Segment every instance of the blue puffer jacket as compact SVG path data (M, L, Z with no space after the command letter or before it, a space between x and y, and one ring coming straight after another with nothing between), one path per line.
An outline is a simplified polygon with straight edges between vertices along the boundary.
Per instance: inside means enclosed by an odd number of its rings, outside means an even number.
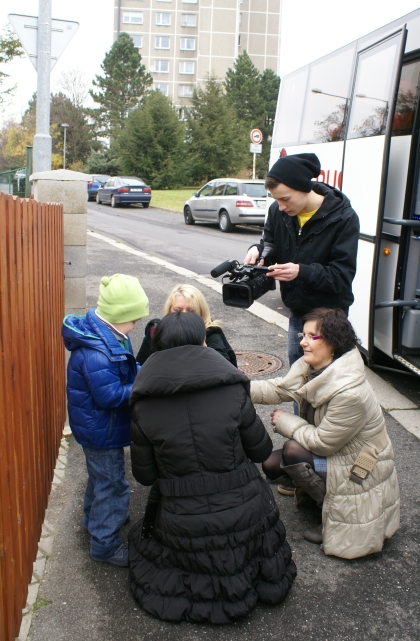
M93 309L84 316L69 315L64 318L62 330L65 346L71 353L67 370L67 391L69 422L74 435L79 444L94 448L103 449L119 448L130 444L130 434L131 412L128 403L134 381L139 367L135 360L130 343L130 351L126 350L106 325L97 317Z

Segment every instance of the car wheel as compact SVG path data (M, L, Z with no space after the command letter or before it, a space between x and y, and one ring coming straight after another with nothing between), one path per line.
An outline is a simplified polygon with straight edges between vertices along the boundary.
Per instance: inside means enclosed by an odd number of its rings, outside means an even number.
M233 231L234 230L234 226L231 222L228 212L224 210L223 209L220 213L219 218L219 227L222 232L229 233Z
M186 225L193 225L195 222L194 217L193 219L192 213L190 207L186 206L184 210L184 220Z
M113 194L111 197L111 207L115 208L119 206L117 202L116 203L115 198Z
M143 207L144 208L148 208L150 203L148 202L146 203L142 203Z
M99 197L99 196L98 192L96 195L96 202L97 204L101 204L101 201Z

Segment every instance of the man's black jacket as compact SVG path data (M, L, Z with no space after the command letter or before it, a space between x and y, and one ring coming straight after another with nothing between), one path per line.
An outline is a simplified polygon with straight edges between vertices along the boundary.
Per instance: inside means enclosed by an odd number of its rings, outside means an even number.
M291 217L280 210L277 201L270 206L269 212L264 228L263 238L258 246L261 252L265 241L274 244L277 249L276 262L280 264L291 262L300 265L298 278L288 282L280 281L281 296L284 303L294 314L301 316L318 307L341 308L347 313L349 306L353 303L352 284L356 270L356 263L359 234L359 220L350 203L349 199L339 190L323 183L314 183L313 191L324 196L324 201L314 216L307 221L301 230L296 216Z

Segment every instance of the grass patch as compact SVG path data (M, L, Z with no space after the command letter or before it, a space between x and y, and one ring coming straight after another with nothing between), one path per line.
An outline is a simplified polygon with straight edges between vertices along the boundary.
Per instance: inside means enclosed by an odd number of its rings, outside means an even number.
M33 607L33 610L34 612L38 610L42 607L44 607L52 603L52 602L45 599L39 598L37 598L36 602Z
M160 207L182 212L185 201L191 197L192 193L198 191L199 187L188 187L183 189L173 190L152 190L152 196L151 205L158 208Z

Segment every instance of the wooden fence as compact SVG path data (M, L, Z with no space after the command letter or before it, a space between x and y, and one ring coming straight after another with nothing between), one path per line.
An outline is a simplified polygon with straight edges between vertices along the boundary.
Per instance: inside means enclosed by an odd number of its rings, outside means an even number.
M61 337L61 325L64 313L63 205L42 203L0 193L0 641L13 641L18 634L40 536L65 419L65 360L63 343Z

